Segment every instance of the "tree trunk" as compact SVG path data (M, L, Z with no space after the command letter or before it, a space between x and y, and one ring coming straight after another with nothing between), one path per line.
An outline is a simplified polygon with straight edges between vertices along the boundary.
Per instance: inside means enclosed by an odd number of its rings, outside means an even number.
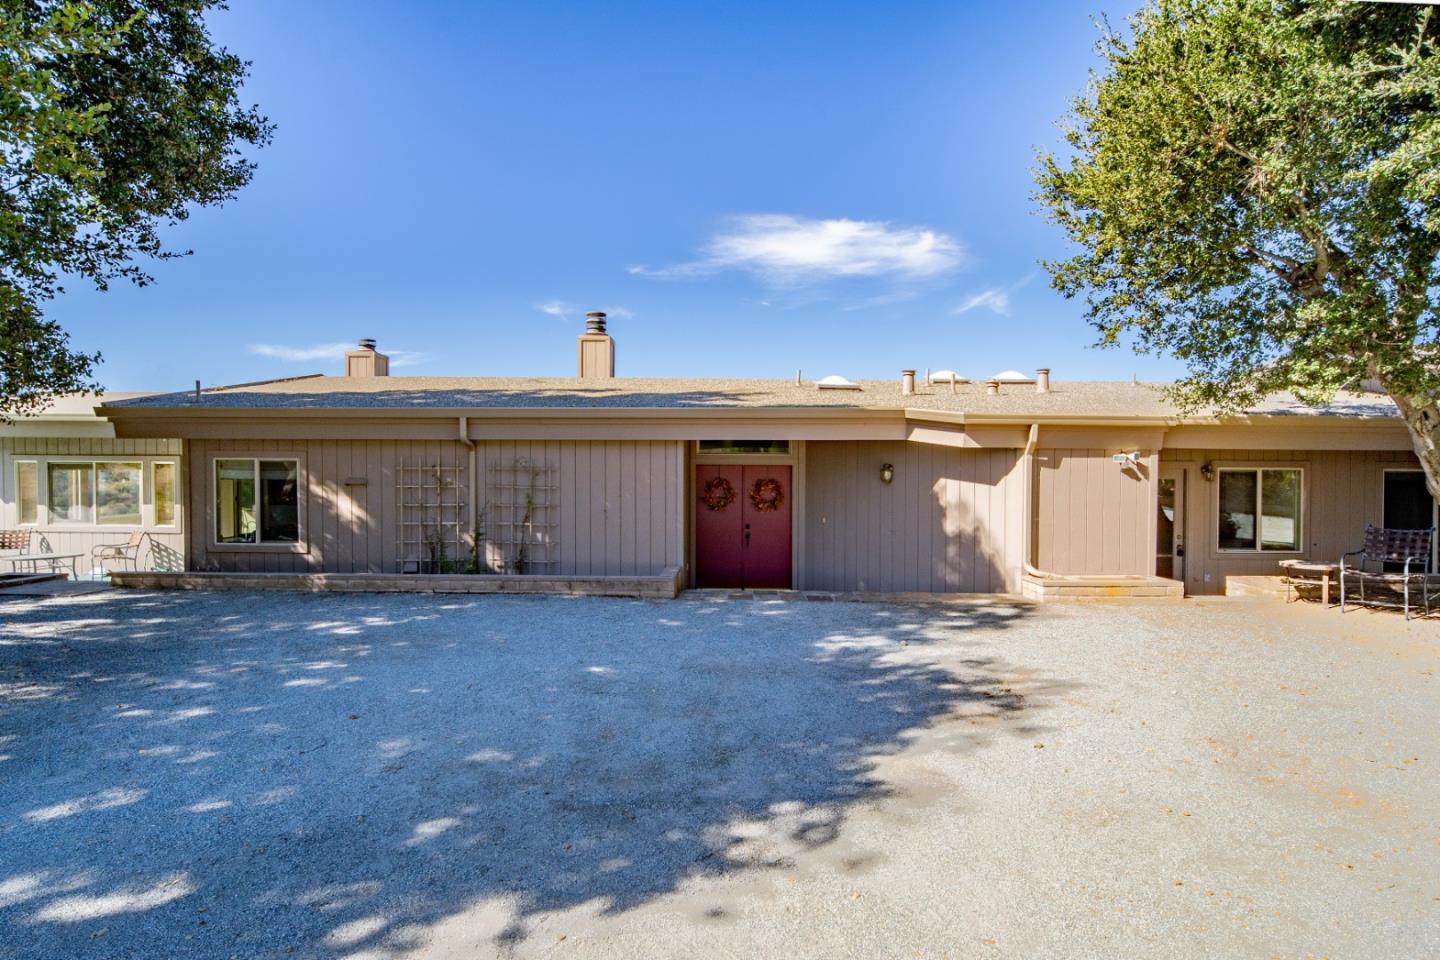
M1391 398L1397 406L1411 436L1413 447L1424 471L1429 492L1436 501L1440 503L1440 404L1433 400L1419 402L1393 392Z

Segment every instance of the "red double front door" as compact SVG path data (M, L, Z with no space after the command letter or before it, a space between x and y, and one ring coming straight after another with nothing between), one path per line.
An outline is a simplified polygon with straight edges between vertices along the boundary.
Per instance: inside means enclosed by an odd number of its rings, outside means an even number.
M789 588L791 583L791 522L793 502L790 465L759 465L697 464L695 489L696 583L698 587L755 588ZM724 504L732 490L735 498Z

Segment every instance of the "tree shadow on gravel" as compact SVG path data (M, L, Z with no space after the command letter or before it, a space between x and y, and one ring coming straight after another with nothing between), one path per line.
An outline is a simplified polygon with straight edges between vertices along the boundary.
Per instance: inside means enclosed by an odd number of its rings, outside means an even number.
M493 949L526 940L537 914L583 906L605 913L630 910L697 876L785 867L835 842L849 810L897 795L875 768L925 729L945 724L944 749L961 753L1037 729L1045 702L1067 689L987 654L995 635L1029 615L1026 607L817 603L134 593L0 603L0 935L15 957L394 957L416 947L437 924L462 916L468 941Z

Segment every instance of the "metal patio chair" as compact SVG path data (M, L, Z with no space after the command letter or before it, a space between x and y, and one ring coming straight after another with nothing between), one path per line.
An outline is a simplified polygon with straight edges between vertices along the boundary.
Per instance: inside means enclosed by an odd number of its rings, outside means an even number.
M92 565L103 567L104 561L116 561L132 572L138 570L138 566L141 548L147 535L144 531L136 531L131 533L125 542L121 543L95 545L91 551Z
M17 556L29 553L32 537L32 532L29 528L0 530L0 556Z
M1434 529L1388 529L1367 525L1363 548L1342 554L1340 565L1340 585L1341 609L1343 613L1350 591L1359 591L1359 604L1402 609L1408 621L1416 588L1426 614L1429 615L1432 586L1429 570ZM1372 586L1371 597L1366 596L1366 584ZM1400 594L1400 602L1395 602L1396 591ZM1349 563L1351 557L1359 559Z

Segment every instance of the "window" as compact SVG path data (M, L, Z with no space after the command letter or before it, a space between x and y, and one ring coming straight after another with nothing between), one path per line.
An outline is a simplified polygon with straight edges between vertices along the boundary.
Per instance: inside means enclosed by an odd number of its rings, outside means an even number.
M789 455L790 447L788 440L700 440L698 448L700 453L708 454L741 455L763 454L768 455Z
M154 505L154 526L174 526L176 522L176 464L172 462L155 462L152 466L152 486Z
M48 465L48 502L51 521L55 523L88 523L93 521L93 464L52 463Z
M1301 551L1302 470L1296 469L1268 469L1220 469L1219 476L1218 548L1223 551Z
M294 460L223 459L215 461L216 542L223 544L294 543L299 542L298 509L298 462Z
M17 523L22 524L38 524L39 474L37 461L18 461L16 465L17 511Z
M86 463L47 463L47 491L50 522L60 524L141 525L142 467L140 463L103 461Z
M140 463L97 463L96 468L96 510L97 522L101 524L141 525L141 500L142 468Z

